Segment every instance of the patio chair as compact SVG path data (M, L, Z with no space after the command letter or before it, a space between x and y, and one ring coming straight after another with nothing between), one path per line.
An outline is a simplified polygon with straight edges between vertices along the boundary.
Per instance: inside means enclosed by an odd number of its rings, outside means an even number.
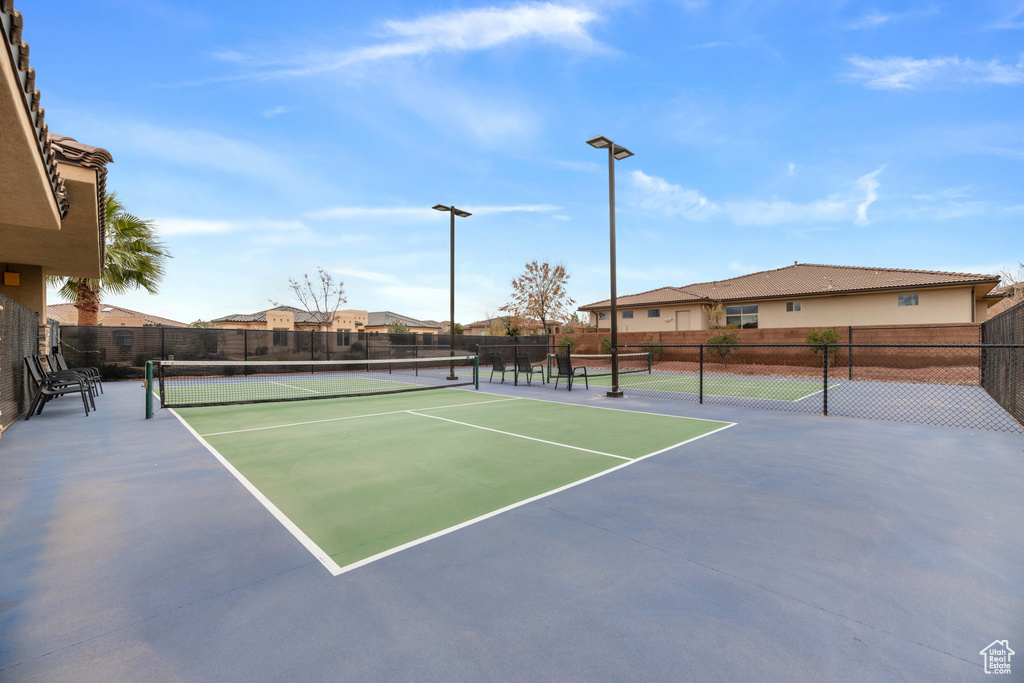
M98 388L101 394L104 393L102 383L101 373L97 368L85 366L73 368L69 367L62 353L57 353L53 354L48 354L46 357L52 371L70 371L85 374L90 380L94 388Z
M571 361L569 354L555 354L557 374L555 376L555 388L557 389L559 379L563 378L567 379L568 386L568 390L571 391L574 380L578 377L584 377L586 388L589 389L589 384L586 366L581 366L573 367Z
M542 379L542 383L546 383L544 369L543 365L535 364L531 363L528 354L518 354L516 357L516 367L517 377L525 375L528 385L531 385L532 375L539 373Z
M42 358L37 355L32 355L29 359L30 364L34 365L43 378L47 380L50 384L55 386L65 383L75 384L80 382L84 382L92 409L96 409L95 397L96 391L92 381L85 374L72 371L54 371L51 367L49 370L43 365Z
M491 368L489 383L493 380L493 377L496 372L501 374L503 384L506 372L513 372L514 368L507 368L503 359L500 353L492 353L489 355Z
M86 395L90 393L87 380L79 375L77 380L67 379L49 379L40 369L37 358L25 357L24 362L27 368L30 378L36 386L35 396L25 416L26 421L30 419L33 414L37 415L41 413L46 402L61 395L73 393L80 393L85 411L87 417L89 413L89 400Z

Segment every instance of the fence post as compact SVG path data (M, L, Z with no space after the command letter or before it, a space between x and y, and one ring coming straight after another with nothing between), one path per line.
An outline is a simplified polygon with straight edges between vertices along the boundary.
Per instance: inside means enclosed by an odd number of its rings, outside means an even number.
M517 363L518 349L518 336L513 337L513 362L514 386L518 386L518 367Z
M823 348L824 361L823 362L823 372L824 376L823 385L823 415L828 416L828 361L829 345L824 343Z
M704 375L703 371L704 351L704 345L700 343L699 348L699 403L703 404L703 387Z
M152 394L153 372L153 366L152 361L146 361L146 380L145 384L146 388L145 419L151 419L153 416L153 398Z
M848 379L852 381L852 372L853 368L852 357L852 326L848 326Z
M165 328L161 326L160 330L161 334L161 360L167 360L165 349Z

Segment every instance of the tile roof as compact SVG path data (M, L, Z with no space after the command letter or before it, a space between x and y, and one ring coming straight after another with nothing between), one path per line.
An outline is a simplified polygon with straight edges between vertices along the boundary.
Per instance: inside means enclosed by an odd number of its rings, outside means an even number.
M373 327L386 326L396 322L401 322L410 327L442 329L440 325L429 321L418 320L389 311L382 311L380 312L369 312L367 327Z
M617 306L634 306L705 301L729 301L833 294L941 286L980 284L997 285L1000 279L998 275L955 273L948 272L813 264L796 264L782 268L759 272L724 280L692 284L681 287L664 287L633 295L618 296ZM610 299L580 306L580 310L594 310L609 307Z
M119 316L143 317L145 326L176 327L188 327L188 324L149 314L101 303L100 310L104 315ZM60 304L52 304L47 306L47 317L56 320L62 324L73 325L71 314L76 310L73 303L62 303Z
M4 39L2 48L8 51L15 69L15 76L22 89L21 97L36 141L37 147L51 187L62 221L69 211L69 203L63 179L57 167L57 152L53 147L48 134L48 126L45 122L45 110L39 106L41 94L39 90L35 88L36 72L29 64L29 46L22 38L24 23L23 15L13 7L13 0L0 0L0 34Z
M305 310L290 306L283 305L249 314L233 314L212 320L211 322L266 322L268 311L274 311L291 312L294 316L294 322L297 324L323 324L318 320L316 315Z
M97 174L97 201L100 255L100 261L105 269L106 226L106 182L107 172L106 165L113 162L112 156L107 150L81 143L71 137L57 135L50 133L47 138L56 154L58 159L62 162L95 169Z

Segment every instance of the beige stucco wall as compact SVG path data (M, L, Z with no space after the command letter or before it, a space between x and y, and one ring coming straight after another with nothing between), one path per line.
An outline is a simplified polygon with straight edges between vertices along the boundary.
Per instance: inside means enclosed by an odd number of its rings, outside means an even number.
M8 271L20 273L20 284L16 286L6 286L2 284L2 277L0 277L0 293L10 298L40 314L41 322L45 323L46 313L46 289L44 273L42 267L37 265L5 264ZM2 258L2 249L0 249L0 258Z
M987 318L987 303L977 299L970 286L962 287L910 289L906 290L860 294L749 301L758 305L758 328L818 327L829 326L862 325L926 324L984 322ZM665 332L685 329L700 330L709 328L700 305L664 304L658 306L620 307L618 330L625 332ZM900 294L918 294L918 306L898 306L898 296ZM598 320L598 314L591 312L591 323L601 329L610 329L610 320ZM786 303L800 301L801 312L786 312ZM689 311L689 327L677 327L683 317L679 313ZM660 308L660 318L649 318L647 311L651 308ZM622 313L627 310L635 311L632 319L622 319ZM730 302L725 305L737 305Z
M0 235L5 226L56 231L61 228L60 215L39 146L35 129L26 110L24 93L5 41L0 50L0 123L3 127L3 133L0 137Z

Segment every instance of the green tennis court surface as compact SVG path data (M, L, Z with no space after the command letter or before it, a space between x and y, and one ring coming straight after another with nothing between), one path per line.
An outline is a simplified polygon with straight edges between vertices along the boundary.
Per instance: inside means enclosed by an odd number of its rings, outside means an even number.
M705 395L753 398L787 401L797 401L822 391L822 381L817 381L764 377L722 377L705 375L703 390ZM698 375L658 373L628 373L619 375L619 387L656 391L691 394L698 394L700 390ZM590 380L591 384L599 386L611 386L611 376L600 376Z
M725 423L443 389L429 392L291 403L186 408L175 411L225 461L280 512L279 518L335 574L453 528L726 427Z

